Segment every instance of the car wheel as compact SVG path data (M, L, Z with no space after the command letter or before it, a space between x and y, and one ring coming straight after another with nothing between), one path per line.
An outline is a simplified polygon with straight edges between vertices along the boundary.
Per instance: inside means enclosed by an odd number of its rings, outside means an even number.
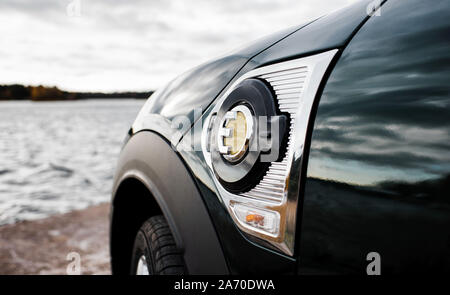
M182 256L180 251L177 247L169 227L165 219L161 214L150 218L141 226L136 236L133 248L133 253L131 265L131 274L142 275L178 275L185 274L185 269Z

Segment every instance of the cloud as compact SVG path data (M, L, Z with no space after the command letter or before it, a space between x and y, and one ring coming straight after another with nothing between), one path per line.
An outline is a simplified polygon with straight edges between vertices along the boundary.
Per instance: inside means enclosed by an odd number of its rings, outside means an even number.
M157 0L118 0L114 1L86 0L3 0L0 4L0 32L3 44L0 62L0 83L14 83L56 85L64 89L93 91L140 90L154 89L188 69L250 41L279 30L301 23L337 9L353 1L346 0L334 1L320 0L244 1L232 0L228 1L208 0L193 1ZM80 3L80 17L69 17L65 11L70 3Z

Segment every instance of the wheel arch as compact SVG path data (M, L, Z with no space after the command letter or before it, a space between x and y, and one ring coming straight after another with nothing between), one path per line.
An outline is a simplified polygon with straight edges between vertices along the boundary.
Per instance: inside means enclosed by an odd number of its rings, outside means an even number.
M228 268L215 230L203 201L189 170L176 152L172 149L170 144L157 133L146 131L141 131L132 136L124 147L120 156L114 180L110 232L112 270L114 274L121 274L129 270L125 268L129 263L135 235L140 226L146 219L158 214L164 215L171 230L178 248L182 251L187 270L191 274L219 274L228 273Z
M135 237L142 223L149 218L156 215L162 214L161 208L145 181L137 174L128 173L120 182L114 194L111 209L110 242L111 266L113 274L128 274L127 268L129 267L131 260L131 253ZM130 253L129 257L121 253Z

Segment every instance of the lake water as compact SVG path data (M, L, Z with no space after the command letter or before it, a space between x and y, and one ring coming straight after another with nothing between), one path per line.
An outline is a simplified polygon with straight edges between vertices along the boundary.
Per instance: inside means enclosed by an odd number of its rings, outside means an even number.
M38 219L52 214L67 212L110 200L113 175L122 143L129 128L146 100L117 100L87 100L60 102L0 102L0 224L11 223L21 220Z

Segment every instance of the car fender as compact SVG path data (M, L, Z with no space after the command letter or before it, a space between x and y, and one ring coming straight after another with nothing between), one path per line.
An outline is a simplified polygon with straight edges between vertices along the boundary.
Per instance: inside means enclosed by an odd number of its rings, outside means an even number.
M115 196L120 185L125 179L134 178L142 182L154 197L169 225L174 236L177 246L182 250L187 269L190 274L221 274L228 273L227 265L216 233L202 198L190 173L183 162L168 142L156 133L147 131L143 131L131 136L121 153L115 178L113 190L113 205Z

